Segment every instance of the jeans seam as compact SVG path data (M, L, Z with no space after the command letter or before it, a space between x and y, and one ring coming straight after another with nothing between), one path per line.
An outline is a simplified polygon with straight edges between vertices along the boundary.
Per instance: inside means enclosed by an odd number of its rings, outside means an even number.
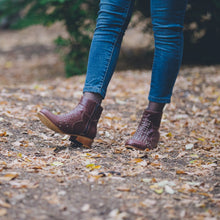
M102 91L104 86L104 84L108 70L109 70L110 63L112 58L113 52L116 46L118 40L122 30L122 28L125 24L126 23L126 19L131 8L132 2L134 0L130 0L130 5L128 7L127 14L126 12L126 17L123 24L122 25L120 29L120 34L119 33L116 39L112 48L111 55L108 61L108 63L103 79L101 84L100 91ZM105 92L106 94L106 91Z

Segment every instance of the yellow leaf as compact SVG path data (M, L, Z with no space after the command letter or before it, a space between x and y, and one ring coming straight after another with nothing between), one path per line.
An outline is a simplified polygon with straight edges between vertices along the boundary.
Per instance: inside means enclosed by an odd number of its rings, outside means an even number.
M203 141L204 143L205 139L203 138L198 138L199 141Z
M131 163L139 163L143 161L144 160L140 158L136 158L128 162Z
M53 162L51 165L54 166L59 166L63 165L63 163L58 161Z
M153 184L155 185L151 185L150 188L151 189L158 194L162 194L163 192L163 188L159 188L157 184Z
M165 135L168 137L172 137L172 133L170 132Z
M90 168L92 170L96 169L100 169L101 167L101 165L89 164L88 165L87 163L86 168Z
M22 154L20 153L18 153L17 156L22 158Z
M190 164L197 163L199 161L197 160L194 160L190 161Z
M5 68L7 68L8 69L12 67L12 62L11 61L7 61L5 64Z
M163 192L163 188L158 188L160 189L155 189L154 192L156 192L158 194L162 194Z
M88 164L87 163L86 168L92 168L96 165L94 164Z

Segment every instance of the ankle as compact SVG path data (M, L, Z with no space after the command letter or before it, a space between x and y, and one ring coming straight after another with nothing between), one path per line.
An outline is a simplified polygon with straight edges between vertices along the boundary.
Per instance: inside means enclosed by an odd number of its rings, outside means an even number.
M87 92L86 91L83 95L84 97L94 101L101 105L103 99L101 95L97 93Z
M152 102L150 101L148 105L147 110L149 110L155 112L163 112L163 110L165 106L166 103L160 103Z

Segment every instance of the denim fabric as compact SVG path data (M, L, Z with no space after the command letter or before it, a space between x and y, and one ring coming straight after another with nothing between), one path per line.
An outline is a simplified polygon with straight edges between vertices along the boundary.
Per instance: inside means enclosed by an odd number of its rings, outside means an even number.
M182 60L183 44L183 27L185 11L187 0L151 0L151 14L154 34L155 44L154 60L153 64L152 73L150 93L148 98L151 101L162 103L169 103L170 101L174 84L179 71L180 65ZM130 20L135 0L100 0L100 8L96 26L90 50L85 84L83 92L90 92L99 93L103 98L105 97L107 88L113 74L117 62L123 36Z

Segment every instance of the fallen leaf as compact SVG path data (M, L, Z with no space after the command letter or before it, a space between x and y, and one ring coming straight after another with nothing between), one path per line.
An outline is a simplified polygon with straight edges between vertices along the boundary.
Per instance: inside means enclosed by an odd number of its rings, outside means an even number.
M18 153L17 156L21 158L22 158L22 154L20 153Z
M130 118L132 121L136 121L137 119L135 114L134 114L130 116Z
M163 192L163 188L158 188L160 189L155 189L154 192L156 192L158 194L162 194Z
M166 137L172 137L173 136L171 132L170 132L166 134Z
M174 194L175 192L170 186L166 185L165 186L165 192L169 194Z
M197 138L198 140L204 142L206 140L203 138Z
M183 170L176 170L176 174L188 174Z
M189 150L193 148L194 146L194 144L187 144L185 147L186 150Z
M81 209L81 211L85 212L89 210L90 209L90 205L88 204L84 204Z
M11 205L8 203L7 203L0 199L0 206L4 208L11 208Z
M62 166L64 164L62 162L56 161L51 164L53 166Z
M7 132L5 131L1 132L0 133L0 137L6 137L7 136Z
M173 181L163 180L164 181L157 182L157 185L160 187L165 187L167 185L171 186L175 186L176 185Z
M18 180L16 181L10 182L10 184L12 187L13 188L18 188L16 189L25 188L29 188L31 189L36 188L40 185L32 183L28 180Z
M126 186L120 186L122 187L118 187L117 190L119 191L126 192L130 192L132 190L128 187Z
M144 178L140 181L147 183L150 183L152 179L150 178Z
M5 209L0 209L0 217L3 216L5 216L7 214L7 210Z
M159 163L152 162L151 164L150 162L150 165L158 168L162 165Z
M101 167L101 165L89 164L88 165L87 163L86 168L90 168L92 170L96 169L100 169Z
M147 207L151 207L155 205L156 205L157 201L156 203L156 200L148 199L146 199L140 203L142 206Z
M144 160L140 158L136 158L128 162L131 163L139 163L143 161Z
M14 179L19 176L19 174L15 172L11 172L13 173L8 173L1 177L0 176L0 181L9 181Z
M198 158L200 157L196 154L191 154L190 157L194 158Z

